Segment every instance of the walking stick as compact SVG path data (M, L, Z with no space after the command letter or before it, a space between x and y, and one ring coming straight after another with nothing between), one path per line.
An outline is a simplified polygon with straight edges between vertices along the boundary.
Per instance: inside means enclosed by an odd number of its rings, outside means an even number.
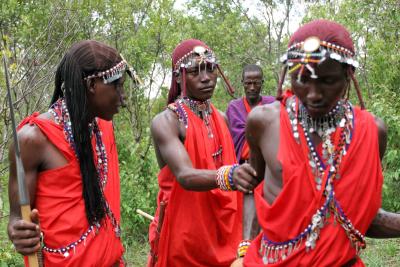
M19 201L21 209L21 213L23 220L28 221L26 222L31 222L30 213L31 215L31 210L28 191L26 189L25 178L25 174L20 154L20 149L16 129L14 113L12 101L11 96L11 92L8 73L6 57L7 56L3 55L3 62L4 66L5 76L7 91L7 96L9 104L11 121L12 125L14 144L15 148L15 152L17 175L18 187L19 197ZM39 263L38 258L36 252L28 256L29 267L38 267Z

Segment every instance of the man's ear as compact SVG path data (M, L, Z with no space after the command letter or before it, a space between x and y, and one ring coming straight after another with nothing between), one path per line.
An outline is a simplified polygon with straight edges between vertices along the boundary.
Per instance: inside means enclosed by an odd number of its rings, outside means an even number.
M90 93L94 94L95 92L96 83L95 79L88 79L86 85L89 93Z
M181 82L181 75L177 73L172 74L175 75L176 79L176 81L179 85Z

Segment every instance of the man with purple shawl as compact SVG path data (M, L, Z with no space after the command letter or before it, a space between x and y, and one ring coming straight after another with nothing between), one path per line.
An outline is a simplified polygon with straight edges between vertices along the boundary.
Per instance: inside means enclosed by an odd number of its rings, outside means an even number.
M246 140L245 139L245 131L246 119L252 108L258 105L268 104L274 102L275 98L271 96L260 96L263 82L263 72L260 66L256 65L246 65L243 70L242 75L242 79L245 95L244 97L231 101L228 106L226 113L229 123L229 127L234 143L237 160L240 163L246 162L249 158L249 148Z

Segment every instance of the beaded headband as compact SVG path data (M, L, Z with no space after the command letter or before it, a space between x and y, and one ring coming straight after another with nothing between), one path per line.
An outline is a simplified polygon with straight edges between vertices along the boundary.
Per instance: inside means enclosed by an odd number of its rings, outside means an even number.
M354 53L348 49L338 45L325 41L321 41L318 37L312 36L301 42L296 43L289 47L286 53L280 59L282 63L286 65L289 69L288 73L291 73L295 71L300 68L297 79L300 81L305 68L307 68L311 74L310 77L314 79L318 78L316 74L315 75L315 70L310 63L314 63L319 64L328 58L330 58L342 63L349 65L355 68L359 67L359 63L354 59Z
M96 73L88 76L83 79L87 80L98 77L99 78L103 78L104 85L112 82L120 78L121 78L127 67L127 63L124 59L122 61L118 63L113 67L107 70Z
M203 46L195 46L192 51L189 52L183 56L178 60L174 66L174 71L175 73L179 73L180 68L188 68L196 63L193 62L194 59L200 65L201 63L205 63L218 64L217 59L214 53L211 49L208 49Z

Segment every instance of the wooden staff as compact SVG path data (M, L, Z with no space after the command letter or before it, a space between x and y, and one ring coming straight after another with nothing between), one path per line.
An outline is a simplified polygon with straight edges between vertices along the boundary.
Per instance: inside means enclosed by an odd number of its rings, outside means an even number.
M140 215L152 221L153 219L154 221L154 216L151 215L139 209L136 209L136 212Z
M3 62L4 66L5 76L7 91L7 96L9 104L10 111L10 115L12 126L14 143L15 151L16 164L17 174L18 190L19 194L19 201L21 209L21 214L24 221L31 222L31 216L30 218L31 210L29 196L28 192L26 189L25 174L20 154L20 150L16 128L15 119L12 100L11 97L11 92L8 73L7 63L5 54L3 56ZM39 267L39 263L38 258L36 253L28 255L29 267Z

